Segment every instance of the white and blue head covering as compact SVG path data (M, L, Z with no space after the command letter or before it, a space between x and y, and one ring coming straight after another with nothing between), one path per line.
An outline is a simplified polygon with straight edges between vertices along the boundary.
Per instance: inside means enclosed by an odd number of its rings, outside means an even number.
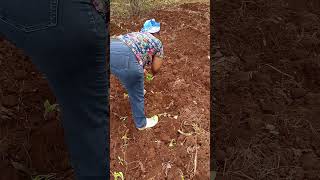
M147 20L144 24L142 30L141 28L141 32L143 32L156 33L160 31L160 23L155 21L155 19L149 19L151 20Z

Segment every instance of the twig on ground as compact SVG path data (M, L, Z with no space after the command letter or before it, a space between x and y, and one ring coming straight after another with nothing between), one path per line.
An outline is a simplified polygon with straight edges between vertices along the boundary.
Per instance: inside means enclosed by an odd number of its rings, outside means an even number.
M170 160L169 162L163 163L162 164L163 170L165 170L165 177L169 176L168 175L169 168L170 170L172 167L170 163Z
M312 132L318 140L320 140L320 136L318 132L316 131L318 130L315 130L312 124L309 120L306 120Z
M267 66L282 74L292 79L294 79L294 77L288 74L283 72L280 70L269 64L264 64Z
M245 174L241 171L237 172L229 172L235 175L239 175L238 176L246 178L250 180L255 180L253 178Z
M129 171L130 171L139 167L140 167L140 168L143 173L146 172L142 162L140 161L134 161L126 164L128 165L134 163L138 163L138 165L133 168L129 169Z
M197 168L197 164L198 150L198 146L195 147L195 152L194 165L194 177L196 174Z
M227 160L225 158L223 171L223 176L225 176L226 166L227 164Z
M297 166L278 166L280 167L268 169L266 173L261 176L261 177L265 177L269 174L270 174L275 171L280 169L289 168L301 168Z

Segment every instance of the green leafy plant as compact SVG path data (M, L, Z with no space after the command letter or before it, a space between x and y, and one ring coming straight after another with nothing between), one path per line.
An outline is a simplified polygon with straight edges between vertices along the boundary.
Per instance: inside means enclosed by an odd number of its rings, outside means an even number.
M44 110L45 108L44 117L48 116L47 115L47 114L58 110L57 109L58 104L50 104L49 100L46 100L44 103Z
M120 178L120 180L125 180L124 176L122 172L114 172L113 175L115 180L119 180L117 179Z
M152 81L154 77L153 76L152 74L148 73L146 75L146 79L148 82Z

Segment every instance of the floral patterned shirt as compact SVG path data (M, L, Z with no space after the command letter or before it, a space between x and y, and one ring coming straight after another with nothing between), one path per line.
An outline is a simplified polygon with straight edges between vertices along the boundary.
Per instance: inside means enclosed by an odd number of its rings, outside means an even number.
M123 35L117 36L118 40L119 39L129 46L132 50L136 56L139 64L144 67L151 64L152 62L152 58L154 55L158 57L163 58L164 55L162 42L151 34L147 32L133 32Z

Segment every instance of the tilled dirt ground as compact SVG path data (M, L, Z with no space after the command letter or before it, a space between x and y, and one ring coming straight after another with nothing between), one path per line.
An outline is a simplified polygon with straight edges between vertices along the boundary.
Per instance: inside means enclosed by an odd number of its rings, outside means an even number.
M319 5L318 1L303 1L299 2L278 0L256 1L229 0L213 2L213 14L214 29L212 34L214 44L213 51L214 60L212 66L213 76L213 108L212 119L218 123L212 134L216 139L216 158L218 175L217 180L228 179L276 180L274 179L315 180L320 180L320 87L320 59L319 55L320 33Z
M111 131L111 150L110 154L111 164L111 173L122 172L126 179L182 179L182 175L186 179L209 179L209 120L210 76L209 45L210 39L209 20L209 5L197 3L193 4L185 4L168 8L157 10L141 18L123 19L111 19L111 35L117 35L134 31L139 31L146 19L154 18L162 24L160 38L164 44L165 58L161 72L150 82L145 82L145 88L147 92L145 100L146 113L149 117L156 114L160 115L160 120L156 128L145 131L137 131L134 125L128 98L124 96L125 91L115 77L111 76L111 99L110 103L111 113L110 127ZM187 133L191 133L190 136L182 135L178 130Z
M0 159L0 180L25 180L30 179L30 174L45 175L52 175L58 178L65 179L72 174L69 164L67 154L64 143L63 134L63 130L58 119L57 113L51 113L45 120L44 115L44 102L47 100L54 104L55 100L46 81L31 63L30 59L24 56L22 52L16 49L13 45L2 39L0 41Z

